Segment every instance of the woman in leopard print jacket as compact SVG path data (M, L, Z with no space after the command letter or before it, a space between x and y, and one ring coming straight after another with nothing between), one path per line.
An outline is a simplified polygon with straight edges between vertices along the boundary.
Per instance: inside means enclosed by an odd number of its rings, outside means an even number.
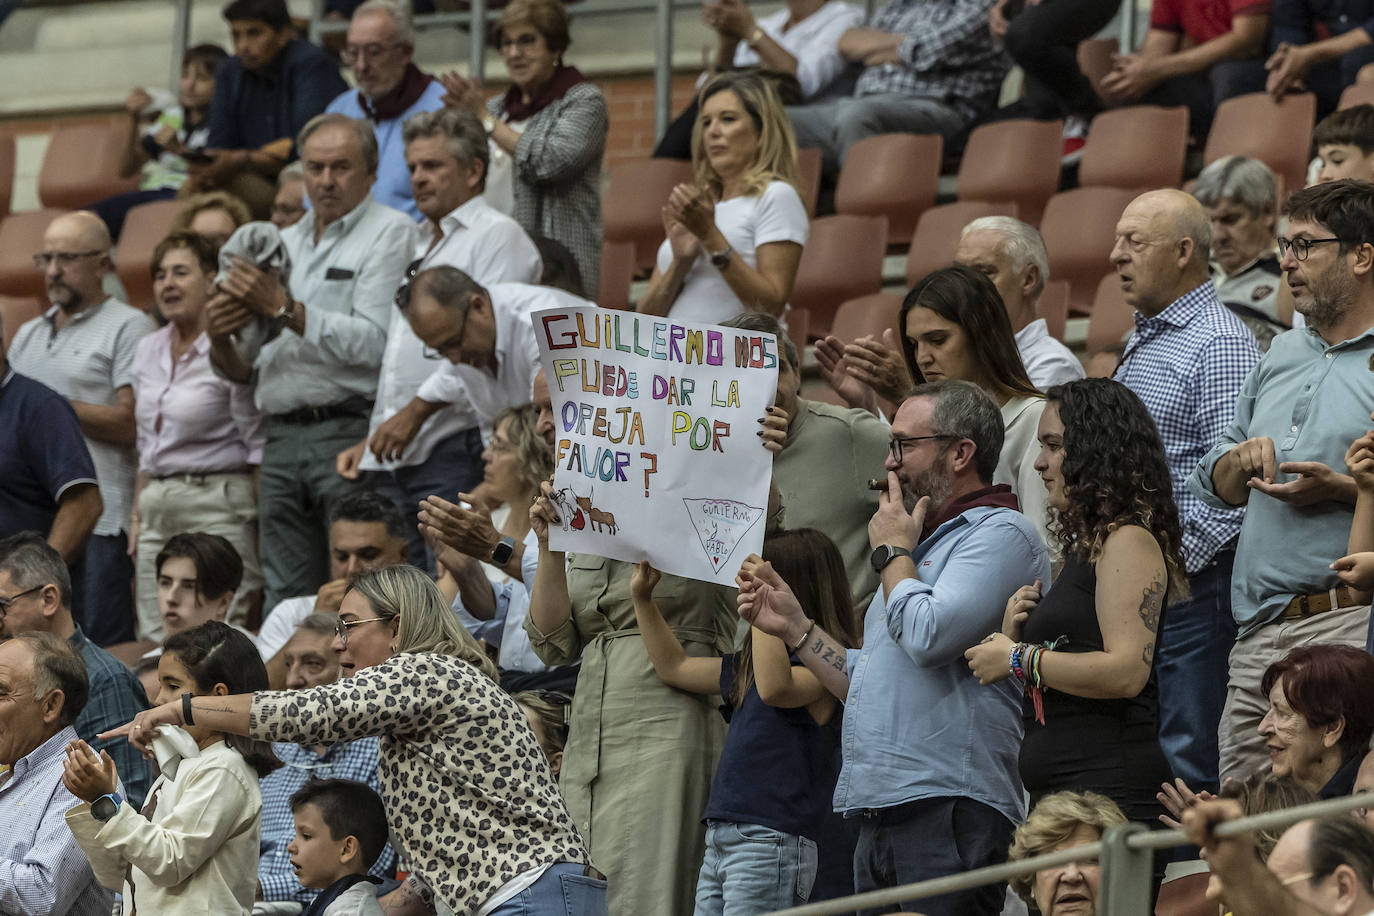
M272 691L228 697L199 697L147 710L114 734L128 734L133 744L145 750L158 724L194 724L265 740L317 744L380 737L379 773L392 833L417 876L434 891L439 913L504 915L509 907L527 905L518 912L579 916L605 915L605 882L591 876L588 854L522 709L495 683L495 668L459 623L433 583L414 566L392 566L359 576L342 603L335 647L347 677L329 685L298 691Z

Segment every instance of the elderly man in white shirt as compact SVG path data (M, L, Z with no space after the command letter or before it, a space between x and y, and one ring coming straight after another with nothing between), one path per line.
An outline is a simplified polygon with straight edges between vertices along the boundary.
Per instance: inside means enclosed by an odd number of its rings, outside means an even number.
M49 633L27 632L0 643L0 767L0 810L5 811L0 832L0 916L108 916L114 896L97 882L90 863L65 823L65 813L79 802L63 783L65 750L77 737L72 725L88 700L88 681L82 657L61 638ZM124 790L117 785L116 796Z
M264 607L272 607L285 597L314 592L328 577L327 518L332 501L361 484L340 477L335 469L338 452L364 438L376 394L393 294L414 251L416 227L407 215L377 203L369 194L377 169L377 144L369 124L340 114L322 114L306 124L297 140L313 213L280 233L291 264L289 282L285 285L273 274L238 259L208 308L212 366L227 378L241 382L256 380L256 404L269 418L261 468L260 551L266 587ZM271 320L274 332L260 347L234 333L259 318Z
M1018 350L1030 380L1041 390L1085 377L1083 365L1067 346L1049 335L1045 319L1037 316L1038 300L1049 278L1048 256L1042 236L1034 227L1011 217L993 216L976 219L964 227L955 254L955 263L984 272L997 287L1010 321Z
M482 440L477 417L464 403L445 406L412 431L413 417L404 411L426 379L444 364L438 354L428 353L398 308L392 310L377 395L366 438L337 455L337 472L352 481L367 473L378 490L396 503L408 521L410 562L435 573L433 555L416 528L416 511L419 501L434 493L448 498L477 486L483 476ZM413 260L407 270L408 277L430 267L445 265L459 269L481 284L538 282L543 268L538 250L517 222L488 205L483 196L490 153L485 130L476 116L467 110L445 109L413 115L404 125L403 138L414 198L426 220L421 226Z

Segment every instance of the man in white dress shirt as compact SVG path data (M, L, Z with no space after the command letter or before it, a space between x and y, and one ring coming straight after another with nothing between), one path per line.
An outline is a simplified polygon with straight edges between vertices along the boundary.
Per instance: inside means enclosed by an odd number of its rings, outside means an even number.
M437 354L428 353L398 308L392 310L377 393L367 437L337 455L337 473L354 481L366 472L377 490L395 502L407 520L411 563L435 572L433 556L417 531L416 514L418 502L433 493L449 499L476 486L483 477L482 442L477 416L463 404L445 406L412 430L413 417L404 411L426 379L445 364ZM479 283L538 283L542 267L538 250L517 222L489 206L482 197L489 158L487 136L477 116L465 110L445 109L414 115L405 122L403 137L414 199L424 217L408 276L441 264L459 269Z
M289 283L238 259L208 307L212 366L232 381L256 381L256 404L268 418L260 481L260 551L266 587L264 607L272 607L285 597L314 592L329 575L327 516L334 500L360 485L339 476L334 469L338 452L364 437L377 388L393 294L415 247L415 225L408 216L376 202L369 192L377 171L377 144L370 125L340 114L321 114L306 124L298 139L312 213L280 233L291 263ZM234 333L260 318L272 321L273 332L260 346Z
M1037 309L1039 298L1049 278L1048 254L1042 237L1034 227L1011 217L993 216L973 220L963 230L955 253L955 263L985 273L998 289L1015 335L1016 344L1029 378L1040 390L1085 377L1083 365L1067 346L1050 336L1045 319L1038 317Z

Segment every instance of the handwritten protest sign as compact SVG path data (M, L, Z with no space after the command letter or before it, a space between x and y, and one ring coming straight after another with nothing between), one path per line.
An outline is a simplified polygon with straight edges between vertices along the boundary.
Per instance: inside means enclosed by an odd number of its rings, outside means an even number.
M532 316L556 416L555 494L560 523L550 530L550 545L554 550L589 553L632 562L646 559L663 572L718 583L731 583L744 556L761 550L772 460L755 433L777 390L778 340L772 335L588 307L537 311Z

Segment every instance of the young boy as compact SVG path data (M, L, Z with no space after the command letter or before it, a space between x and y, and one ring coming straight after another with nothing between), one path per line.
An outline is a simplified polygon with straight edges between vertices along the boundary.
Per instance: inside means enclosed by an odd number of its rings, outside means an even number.
M1334 112L1319 123L1314 130L1313 139L1321 165L1317 177L1318 183L1343 179L1374 180L1374 105L1363 104Z
M387 840L388 830L383 801L370 787L362 783L343 779L310 780L290 798L295 824L295 836L287 850L301 886L322 891L301 916L383 916L373 885L380 882L366 874L381 853Z

